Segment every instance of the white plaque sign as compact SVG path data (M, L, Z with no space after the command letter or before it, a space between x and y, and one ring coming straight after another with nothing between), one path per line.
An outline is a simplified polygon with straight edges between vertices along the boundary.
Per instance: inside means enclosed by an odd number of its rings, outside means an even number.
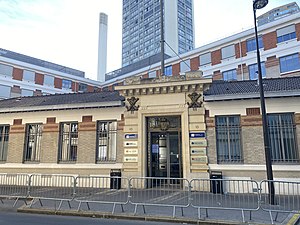
M194 163L206 164L207 162L207 157L205 156L191 156L191 162Z
M124 162L138 162L138 157L124 157Z
M194 147L195 146L202 147L206 147L207 145L207 140L205 139L194 139L190 141L190 146Z
M124 154L133 155L134 154L138 154L138 149L124 149Z
M194 155L202 155L206 156L206 148L198 148L192 147L191 150L191 154Z
M136 141L125 141L124 143L124 147L136 147L138 144L138 142Z

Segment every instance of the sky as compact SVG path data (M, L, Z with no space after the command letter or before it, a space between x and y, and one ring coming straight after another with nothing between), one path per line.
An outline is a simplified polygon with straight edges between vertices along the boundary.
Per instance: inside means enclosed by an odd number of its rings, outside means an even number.
M104 11L108 16L108 37L107 60L107 73L121 68L122 40L122 0L0 0L0 48L9 50L83 71L84 71L87 78L96 80L97 76L99 20L99 13ZM252 0L194 0L195 48L199 47L203 45L242 31L249 28L254 27L252 7ZM269 4L264 8L257 11L258 16L278 6L293 2L293 0L269 0ZM300 0L294 0L299 5L300 7Z

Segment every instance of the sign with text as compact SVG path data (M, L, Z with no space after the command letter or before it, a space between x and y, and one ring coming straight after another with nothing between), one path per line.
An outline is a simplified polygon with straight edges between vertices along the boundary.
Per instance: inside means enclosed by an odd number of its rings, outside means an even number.
M191 162L194 163L206 164L207 162L207 157L205 156L191 156Z
M138 134L125 134L125 139L137 139L138 138Z
M138 162L138 157L124 157L124 162Z
M138 142L136 141L125 141L124 143L124 147L134 147L138 146Z
M194 155L206 155L206 148L191 148L191 154Z
M194 147L195 146L202 147L206 147L207 145L207 140L205 139L198 139L196 140L191 140L190 142L190 146Z
M125 154L129 155L138 154L138 149L125 149L124 151L124 155Z
M205 136L205 132L192 132L189 134L190 138L205 138L206 134Z

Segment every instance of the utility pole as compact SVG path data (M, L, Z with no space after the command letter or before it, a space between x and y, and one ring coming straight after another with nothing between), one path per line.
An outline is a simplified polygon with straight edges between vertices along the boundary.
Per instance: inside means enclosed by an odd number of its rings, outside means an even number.
M161 76L164 76L164 66L165 68L164 63L164 18L163 7L164 9L163 4L163 0L160 0L160 18L161 30L160 34L161 32L161 42L160 40L161 44Z

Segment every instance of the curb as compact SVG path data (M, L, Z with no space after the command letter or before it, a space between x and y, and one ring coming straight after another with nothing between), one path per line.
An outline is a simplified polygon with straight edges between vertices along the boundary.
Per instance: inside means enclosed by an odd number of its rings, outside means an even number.
M145 216L129 214L114 214L103 212L96 212L76 211L72 210L66 211L55 211L47 209L36 209L22 208L18 208L16 212L25 213L39 214L54 215L69 216L90 217L94 218L113 219L136 220L142 221L163 222L168 222L185 224L218 225L229 225L248 224L263 225L259 223L252 223L254 222L248 223L249 222L244 223L236 221L226 221L208 220L204 220L185 218L178 218L159 216Z
M296 214L292 214L289 219L285 224L288 225L295 225L299 220L300 222L300 213L294 213Z

